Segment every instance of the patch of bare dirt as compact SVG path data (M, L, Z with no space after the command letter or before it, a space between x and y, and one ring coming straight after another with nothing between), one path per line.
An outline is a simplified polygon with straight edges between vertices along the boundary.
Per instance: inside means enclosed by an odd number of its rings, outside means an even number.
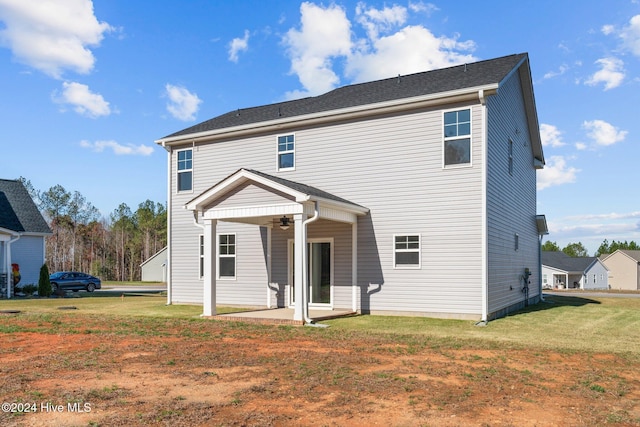
M517 349L451 348L441 345L394 343L392 336L376 337L291 327L245 326L214 321L183 322L175 321L129 327L108 327L89 319L77 330L67 326L56 332L24 322L32 332L0 333L0 401L8 404L0 414L0 426L62 426L85 425L116 426L156 425L187 426L312 426L561 426L640 425L640 362L637 357L624 357L613 354L566 354ZM0 324L18 328L23 320L20 316L0 318Z

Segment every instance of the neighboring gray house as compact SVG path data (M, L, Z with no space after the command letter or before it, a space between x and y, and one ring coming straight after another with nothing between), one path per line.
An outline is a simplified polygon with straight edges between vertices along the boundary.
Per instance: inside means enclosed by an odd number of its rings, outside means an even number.
M608 270L604 263L596 257L572 257L560 251L542 251L542 274L543 288L552 289L609 289Z
M45 237L51 234L50 229L21 181L0 179L0 298L12 298L12 287L7 285L11 283L12 269L17 264L21 277L19 285L31 284L38 285L40 269L45 262Z
M168 251L166 246L160 250L140 265L141 269L141 280L144 282L166 282L167 253Z
M630 290L640 290L640 251L636 250L623 250L619 249L612 253L601 257L602 261L609 270L609 284L611 289Z
M544 217L536 214L536 171L545 165L527 53L343 87L319 96L232 111L155 141L168 151L168 236L169 242L168 303L202 303L204 315L214 315L216 304L294 308L294 320L309 322L308 309L345 309L363 313L414 315L489 320L541 299L540 235L546 233Z

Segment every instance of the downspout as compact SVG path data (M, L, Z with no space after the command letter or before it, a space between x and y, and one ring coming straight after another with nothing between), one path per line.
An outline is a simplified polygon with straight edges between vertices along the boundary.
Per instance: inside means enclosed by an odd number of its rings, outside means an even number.
M306 259L303 262L303 283L302 291L303 299L303 320L306 324L310 324L314 322L309 318L308 295L308 287L307 264ZM314 215L303 222L302 225L305 229L305 237L307 235L306 231L307 225L317 220L319 217L318 201L314 201ZM306 252L306 241L304 250L307 257L308 255Z
M487 211L487 196L488 140L487 117L487 111L486 100L484 90L478 90L478 98L480 102L482 110L482 116L483 156L481 172L482 191L481 222L481 240L481 281L482 285L481 294L481 319L480 324L486 324L488 321L488 237Z
M12 282L13 278L11 267L11 244L19 240L22 236L18 235L13 239L7 241L5 246L6 250L6 258L7 262L6 266L7 270L7 299L10 299L11 297Z
M542 267L541 258L542 248L541 250L542 244L543 234L540 234L539 236L538 257L539 255L538 266L538 279L539 289L540 301L543 302L545 301L543 296L542 281Z
M172 209L172 189L171 185L172 181L172 176L171 159L172 151L171 147L166 146L163 141L162 146L167 152L167 210L167 251L165 280L167 288L167 300L166 305L172 305Z

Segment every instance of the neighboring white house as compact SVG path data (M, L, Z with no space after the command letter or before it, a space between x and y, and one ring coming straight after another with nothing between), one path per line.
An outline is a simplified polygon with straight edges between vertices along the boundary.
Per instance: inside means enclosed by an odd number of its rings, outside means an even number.
M630 290L640 290L640 251L636 250L623 250L619 249L611 254L601 256L603 262L609 270L609 282L611 289Z
M51 234L51 231L25 187L20 181L0 179L0 298L12 298L12 286L7 286L12 283L13 270L19 270L20 280L17 285L38 284L40 269L45 262L45 237Z
M160 250L140 265L141 269L141 280L144 282L166 282L166 277L167 257L168 249L166 246Z
M155 141L168 151L168 303L202 303L204 316L216 314L216 304L294 308L294 320L308 322L309 309L345 309L363 313L415 315L488 320L538 301L541 296L540 235L546 233L544 217L536 214L536 171L545 165L527 53L338 88L323 95L232 111Z
M542 251L542 274L543 288L550 289L609 289L608 269L602 261L596 257L572 257L560 251Z

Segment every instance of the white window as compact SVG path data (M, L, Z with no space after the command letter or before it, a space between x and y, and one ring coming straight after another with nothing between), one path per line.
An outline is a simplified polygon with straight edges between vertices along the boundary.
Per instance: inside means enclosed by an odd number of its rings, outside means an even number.
M444 145L443 149L444 153L444 166L467 165L471 163L471 109L461 109L463 110L448 111L444 113L443 122L444 120Z
M394 268L420 268L421 252L420 235L394 235Z
M177 151L177 191L179 192L192 190L193 171L192 156L192 149L183 150Z
M288 135L284 135L278 136L277 141L277 162L278 170L291 170L295 168L295 137L292 133Z
M199 277L202 279L204 276L204 235L199 235Z
M234 279L236 276L236 238L235 234L220 234L218 238L219 255L218 256L218 278L223 279Z

